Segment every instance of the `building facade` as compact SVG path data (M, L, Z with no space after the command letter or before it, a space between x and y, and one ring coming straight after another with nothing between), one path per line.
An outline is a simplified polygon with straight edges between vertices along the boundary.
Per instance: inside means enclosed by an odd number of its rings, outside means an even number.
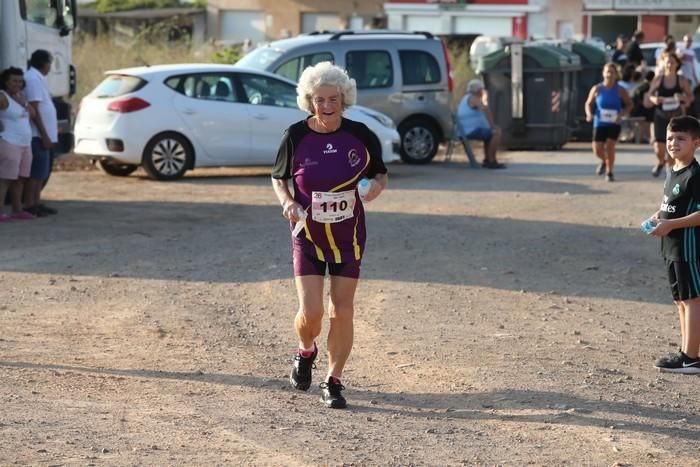
M253 45L318 30L363 29L373 27L385 27L386 23L383 11L384 0L211 0L207 1L207 27L209 35L214 40L224 42L239 43L246 39L251 39Z
M583 0L583 7L582 28L586 37L599 37L608 43L614 41L615 36L621 33L629 36L636 30L644 30L646 42L661 41L666 34L674 35L678 41L685 34L695 35L700 25L700 0Z

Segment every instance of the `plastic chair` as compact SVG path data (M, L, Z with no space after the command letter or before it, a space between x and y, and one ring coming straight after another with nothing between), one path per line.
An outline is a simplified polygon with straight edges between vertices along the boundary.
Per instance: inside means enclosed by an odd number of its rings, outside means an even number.
M447 162L451 161L455 141L461 142L469 162L470 167L475 168L479 167L475 154L466 136L463 132L462 128L455 115L452 115L452 119L453 127L452 134L449 140L445 156L444 162Z

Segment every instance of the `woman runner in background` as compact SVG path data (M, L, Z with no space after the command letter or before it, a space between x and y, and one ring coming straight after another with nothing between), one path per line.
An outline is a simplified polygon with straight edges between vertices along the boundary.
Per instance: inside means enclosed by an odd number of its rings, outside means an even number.
M618 84L618 71L615 63L607 63L603 69L603 82L595 85L591 88L585 107L586 119L589 122L593 121L593 152L601 161L597 168L596 172L599 176L605 173L607 181L614 182L615 146L621 130L621 119L623 115L629 115L633 104L624 88Z
M654 122L654 148L657 162L652 169L652 175L657 178L667 162L672 165L672 159L666 157L666 130L671 118L682 115L684 111L693 101L693 95L686 79L677 74L682 62L673 50L666 50L660 54L660 60L663 65L663 73L655 77L650 86L648 97L649 105L655 107Z

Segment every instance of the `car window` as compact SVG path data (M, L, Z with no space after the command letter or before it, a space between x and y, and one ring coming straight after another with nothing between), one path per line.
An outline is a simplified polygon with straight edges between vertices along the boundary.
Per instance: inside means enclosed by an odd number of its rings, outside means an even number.
M389 87L393 85L393 71L390 54L385 51L351 51L346 54L346 68L350 76L356 80L358 89L365 89Z
M299 78L304 69L308 67L324 61L334 62L332 53L326 52L321 52L319 53L309 54L301 57L297 57L286 62L279 66L274 72L293 81L298 81Z
M262 70L266 70L268 66L280 57L284 52L283 50L275 49L268 47L261 47L255 49L243 56L240 60L236 62L236 65Z
M296 90L294 86L269 77L247 74L239 74L241 84L245 94L244 101L254 105L265 105L292 108L298 108L296 98L297 97Z
M230 102L237 102L237 98L231 77L227 74L217 73L204 73L196 74L182 75L168 78L165 82L166 85L179 93L192 98Z
M437 61L434 56L426 52L417 50L400 50L399 55L401 64L403 83L405 85L415 85L435 83L440 82L441 78L440 69Z
M121 96L138 90L147 84L147 81L135 76L115 74L110 74L93 90L92 95L98 98L111 98Z

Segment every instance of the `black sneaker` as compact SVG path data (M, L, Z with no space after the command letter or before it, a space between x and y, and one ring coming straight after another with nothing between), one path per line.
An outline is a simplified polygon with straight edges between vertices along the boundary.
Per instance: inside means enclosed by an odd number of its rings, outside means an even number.
M347 407L346 399L342 396L341 391L346 388L339 382L333 378L330 378L329 381L320 383L319 387L322 389L321 397L321 401L329 408L341 409Z
M596 172L597 175L603 175L605 172L606 168L606 164L605 162L601 162L597 167Z
M606 176L606 181L610 182L614 182L615 180L614 174L612 173L607 173Z
M316 344L314 344L314 351L311 357L303 357L297 350L297 354L294 358L294 363L290 375L290 381L293 387L296 389L305 391L309 389L312 379L312 369L315 368L314 362L317 356L318 352Z
M700 358L691 358L682 352L666 357L660 358L655 365L659 371L664 372L686 374L700 374Z
M658 359L655 364L655 367L660 368L664 368L670 366L672 367L678 365L682 364L682 352L679 348L678 352L669 355Z
M55 209L43 204L38 204L37 208L39 212L43 212L48 215L54 215L58 213L59 212Z

